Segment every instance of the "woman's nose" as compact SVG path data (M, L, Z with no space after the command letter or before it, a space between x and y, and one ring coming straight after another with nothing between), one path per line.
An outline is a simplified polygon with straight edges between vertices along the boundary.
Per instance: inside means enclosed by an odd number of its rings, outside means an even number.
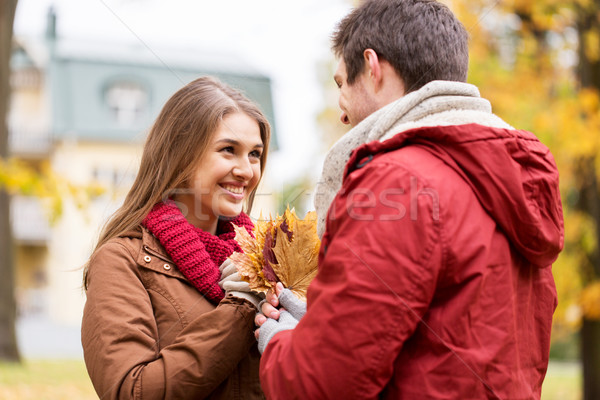
M233 174L237 177L247 180L253 177L253 172L251 164L249 159L239 158L236 164L236 165L233 170Z

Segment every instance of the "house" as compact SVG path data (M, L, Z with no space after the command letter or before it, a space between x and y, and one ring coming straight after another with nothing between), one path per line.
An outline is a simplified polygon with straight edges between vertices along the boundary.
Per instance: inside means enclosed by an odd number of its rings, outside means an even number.
M16 37L11 63L13 92L8 122L12 155L39 169L48 165L60 176L77 185L99 183L107 189L106 194L93 199L85 208L78 208L76 198L64 197L61 217L51 225L39 199L15 195L11 204L11 217L16 249L18 311L21 317L42 317L59 324L79 326L85 297L82 288L82 267L89 256L103 222L118 207L134 178L146 133L168 97L185 84L202 75L212 75L239 89L259 104L272 123L274 118L270 79L249 67L247 63L228 55L172 48L156 51L142 43L135 45L81 42L56 36L56 15L49 11L46 36L37 40ZM268 195L256 199L264 202L254 207L258 210L275 210ZM275 128L271 148L276 149Z

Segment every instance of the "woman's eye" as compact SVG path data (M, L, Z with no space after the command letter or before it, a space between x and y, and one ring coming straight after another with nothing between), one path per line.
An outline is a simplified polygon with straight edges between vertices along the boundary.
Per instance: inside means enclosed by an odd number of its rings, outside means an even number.
M262 152L257 150L250 152L250 156L254 158L260 158L262 154Z
M221 152L232 153L234 153L234 149L233 146L228 146L221 149Z

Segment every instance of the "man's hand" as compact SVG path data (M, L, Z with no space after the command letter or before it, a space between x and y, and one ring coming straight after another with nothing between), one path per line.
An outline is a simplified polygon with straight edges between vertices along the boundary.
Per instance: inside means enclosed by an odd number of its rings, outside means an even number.
M284 289L282 283L276 284L276 294L269 292L267 296L268 301L265 301L260 307L260 311L270 313L271 317L268 318L261 314L256 316L255 321L259 328L255 332L255 336L258 341L258 350L262 353L274 335L282 331L294 329L306 312L306 303L298 298L288 289ZM278 311L274 308L279 304L282 306Z
M278 320L280 316L280 312L277 308L279 305L279 301L278 297L284 289L282 284L279 281L276 285L275 292L271 290L267 292L265 300L259 304L259 311L256 315L255 319L255 323L259 328L255 330L255 337L258 341L259 335L260 327L267 321L267 316L275 320Z

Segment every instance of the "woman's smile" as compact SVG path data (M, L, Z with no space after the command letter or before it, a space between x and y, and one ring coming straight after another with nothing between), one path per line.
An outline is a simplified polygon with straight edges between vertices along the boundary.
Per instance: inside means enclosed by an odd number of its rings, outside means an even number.
M239 198L242 199L244 198L245 184L239 183L231 183L227 182L229 183L223 183L219 184L220 187L229 192L230 192L235 195L239 195Z

